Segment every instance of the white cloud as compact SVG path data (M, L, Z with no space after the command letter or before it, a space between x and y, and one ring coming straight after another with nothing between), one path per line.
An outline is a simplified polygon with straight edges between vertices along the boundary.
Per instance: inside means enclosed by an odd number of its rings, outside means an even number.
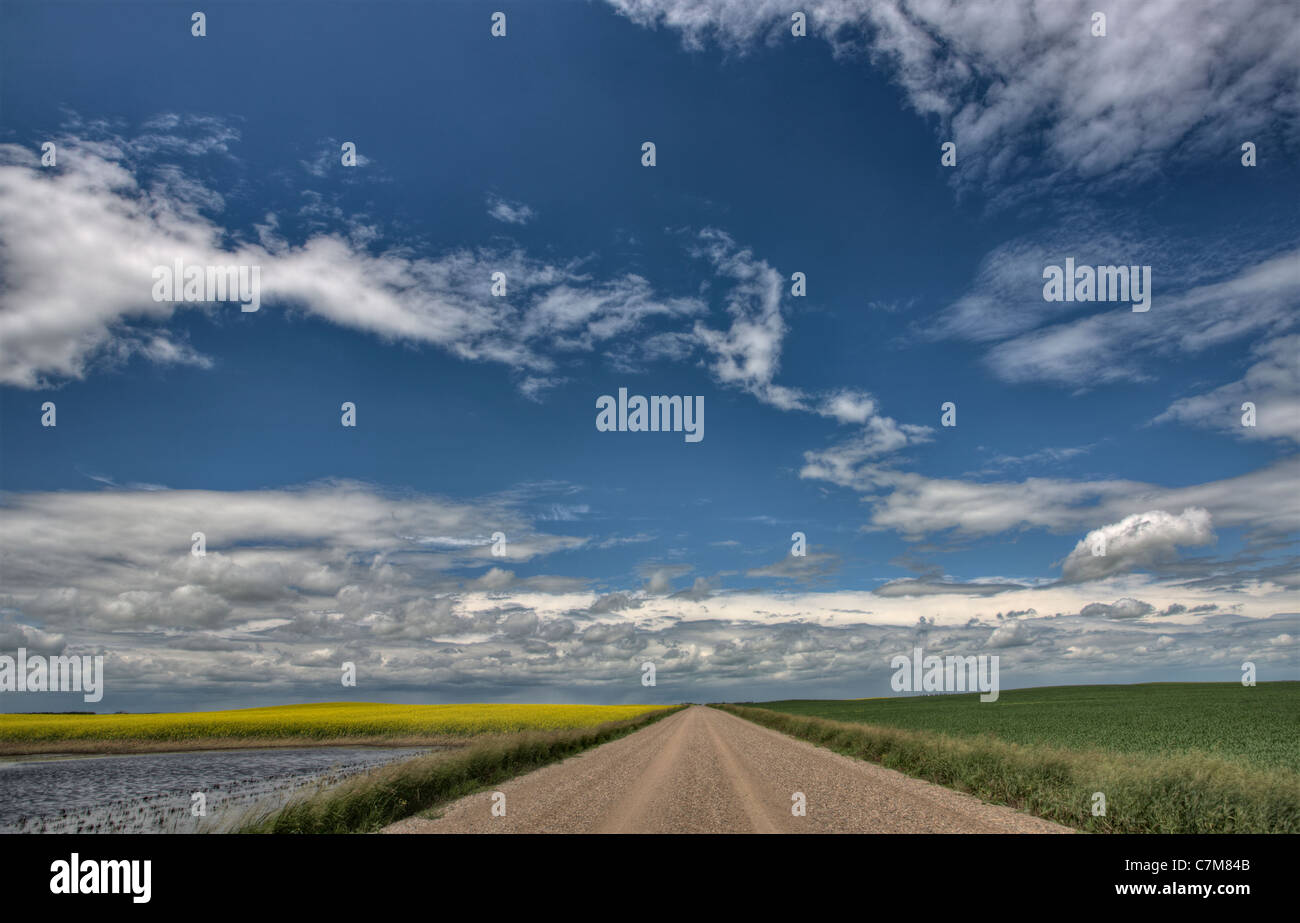
M1170 157L1234 158L1242 140L1264 137L1295 145L1300 126L1300 30L1290 0L1247 0L1226 5L1212 0L1114 0L1106 5L1107 35L1100 39L1090 34L1092 0L811 0L798 6L807 14L810 32L829 40L839 54L863 49L894 78L917 113L937 118L941 137L959 145L958 182L977 182L1033 174L1045 186L1048 179L1145 176L1165 168ZM779 0L608 0L614 8L641 26L665 25L681 31L688 46L700 47L710 35L739 50L752 41L789 42L791 6Z
M830 552L815 552L798 556L788 555L771 564L749 569L745 573L747 577L766 577L804 581L813 581L833 575L840 569L842 562L840 555Z
M1244 270L1229 279L1179 292L1177 279L1164 283L1157 267L1153 274L1154 297L1150 312L1133 312L1127 303L1082 318L1058 323L1016 336L993 347L987 355L988 365L999 378L1011 382L1044 382L1086 387L1123 380L1140 381L1152 376L1152 358L1195 355L1246 336L1274 336L1294 328L1298 320L1293 306L1300 297L1300 249L1274 256Z
M0 625L0 651L13 651L19 648L25 648L31 653L46 655L62 654L66 646L66 637L61 634L51 634L29 625L20 624Z
M826 396L822 401L818 412L844 423L866 424L876 413L876 404L871 395L849 389L842 389Z
M901 578L884 583L873 591L875 595L885 597L912 597L951 596L986 597L1020 589L1027 585L997 579L989 580L960 581L949 578Z
M1176 556L1178 547L1192 547L1208 545L1215 540L1210 513L1204 509L1191 507L1176 516L1159 509L1133 515L1091 531L1079 542L1064 561L1062 567L1063 579L1072 582L1094 579L1172 561Z
M292 491L106 491L5 494L0 539L6 582L0 597L0 647L105 653L110 697L137 690L151 702L210 704L212 696L261 704L298 699L337 679L340 661L354 660L375 697L436 694L464 700L523 689L609 700L635 694L638 664L652 659L677 688L777 694L800 681L833 695L876 682L887 695L890 656L911 648L923 631L927 650L958 653L992 646L1003 652L1003 675L1024 683L1062 681L1064 659L1084 670L1190 669L1235 671L1244 659L1283 665L1294 660L1294 648L1281 640L1298 632L1293 593L1260 584L1235 591L1163 586L1142 575L1121 575L1079 586L998 586L990 596L886 597L859 590L820 592L717 591L715 581L701 577L675 594L671 584L689 565L648 565L649 587L595 593L582 578L519 578L492 556L485 537L496 526L511 535L511 561L588 545L583 538L531 533L527 517L500 501L454 502L423 495L387 495L357 484L324 484ZM991 613L1014 609L1016 625L990 631ZM190 555L191 532L207 532L208 555ZM1140 646L1161 653L1157 665L1133 652ZM917 625L918 604L928 614L923 628Z
M1020 646L1031 643L1032 635L1027 622L1017 620L1008 622L997 627L987 640L986 646L992 648L1004 648Z
M115 137L110 143L65 138L58 172L42 171L30 150L0 145L0 220L9 230L0 244L0 267L8 283L0 294L0 383L33 389L61 379L86 377L94 365L138 354L155 362L211 366L215 362L159 326L183 310L222 310L222 306L152 301L153 268L180 260L189 265L247 265L260 267L262 311L283 307L390 340L434 345L461 358L509 365L522 392L532 400L568 378L558 371L562 357L604 351L623 367L654 360L683 361L702 348L715 378L779 409L808 412L864 427L853 451L881 454L925 438L927 428L902 425L880 414L872 395L847 387L817 396L776 382L787 325L782 315L784 276L718 229L705 229L690 245L728 285L724 298L730 326L721 330L698 318L690 331L653 329L655 325L708 315L708 306L698 297L662 297L638 274L596 281L573 264L557 266L531 259L521 251L458 250L427 258L401 248L372 253L373 230L357 225L345 234L318 232L296 245L279 236L274 214L257 227L257 242L242 239L214 220L223 202L173 166L160 169L154 182L142 180L131 143ZM507 274L509 298L491 297L489 279L495 271ZM219 132L204 150L222 150L229 137ZM314 218L325 215L319 202L312 206Z
M1300 531L1300 512L1294 502L1295 483L1300 482L1300 458L1287 458L1248 474L1200 484L1169 488L1142 482L1118 479L1088 481L1051 478L982 482L924 476L844 455L829 462L810 452L801 477L826 480L873 495L870 522L874 528L895 530L912 539L949 531L964 537L986 536L1016 530L1039 528L1058 533L1096 528L1099 523L1116 522L1134 514L1134 510L1205 508L1220 527L1240 527L1259 534L1276 536Z
M649 569L645 572L646 580L644 591L651 595L664 595L672 592L672 580L687 573L692 569L687 565L670 565L672 566L654 567Z
M929 427L901 424L879 413L877 402L869 393L851 388L842 388L819 395L776 383L787 327L781 310L787 278L773 266L742 247L723 231L710 228L700 232L694 254L709 260L718 276L734 281L726 296L726 311L733 321L726 331L711 328L704 320L695 322L694 337L712 357L710 371L721 384L742 390L780 410L814 413L844 423L863 425L863 429L843 448L828 450L828 456L838 453L867 457L894 452L909 444L928 439Z
M713 329L703 322L696 322L695 336L713 356L711 371L721 383L749 392L764 402L783 410L805 409L805 399L801 391L776 384L774 380L780 366L780 357L787 328L780 310L785 284L783 276L767 262L759 259L749 249L741 249L729 235L717 229L706 229L700 233L696 255L708 258L718 274L734 281L726 300L726 309L731 318L731 326L725 331Z
M1085 606L1080 610L1079 616L1087 618L1137 619L1155 612L1153 605L1139 600L1127 597L1116 600L1113 604L1092 603Z
M276 491L124 490L11 494L4 497L4 515L0 525L0 552L6 560L3 605L52 623L84 628L223 627L256 617L304 618L313 612L343 611L359 617L378 608L391 613L426 594L456 590L463 581L446 573L453 568L483 566L495 561L489 545L490 532L501 530L509 534L508 559L516 562L584 544L583 538L535 533L526 518L504 504L451 502L429 497L388 496L360 484L339 483ZM500 589L512 584L513 573L493 567L478 580L480 589ZM204 532L207 555L191 555L192 534ZM458 537L456 544L420 538L429 535Z
M318 179L326 177L333 171L337 170L340 177L351 178L364 175L349 171L362 170L371 164L371 159L358 149L355 154L356 162L355 167L343 167L342 162L342 149L340 140L329 138L321 142L321 147L309 160L300 160L300 165L310 174Z
M1043 300L1043 267L1062 264L1070 256L1079 265L1151 265L1158 267L1160 284L1166 292L1170 286L1191 287L1208 271L1224 271L1222 258L1213 266L1188 257L1188 246L1143 239L1110 229L1116 218L1112 214L1104 221L1085 210L1070 208L1068 217L1057 226L1037 230L1030 236L1015 237L1000 244L983 256L970 289L936 316L917 323L918 334L929 339L952 338L987 343L1005 340L1057 321L1088 306L1081 303Z
M932 437L932 428L913 424L901 424L889 417L875 416L852 437L827 449L806 451L804 455L805 463L799 474L804 478L825 480L843 486L857 487L863 485L862 474L865 464L897 452L910 445L928 442Z
M1242 378L1206 393L1177 400L1152 422L1158 423L1174 422L1214 429L1246 439L1283 439L1300 444L1300 333L1267 340L1254 348L1257 359ZM1254 403L1256 410L1254 426L1244 426L1242 405L1246 402Z
M143 184L131 167L130 145L62 140L58 171L42 171L31 151L12 145L0 146L0 221L7 229L0 247L0 268L7 283L0 297L0 383L32 389L51 379L84 377L94 362L138 352L159 362L209 363L166 331L148 325L169 320L177 310L215 307L152 301L153 268L180 259L187 265L234 264L260 266L263 305L290 305L331 322L385 338L438 346L466 359L502 363L524 373L533 385L552 377L556 353L585 351L638 330L654 319L676 319L704 311L697 298L657 298L645 280L633 274L597 282L569 265L556 266L530 259L520 251L457 250L434 258L417 257L402 249L373 253L355 235L319 234L296 246L276 235L274 215L261 226L257 243L232 236L207 214L221 205L196 183L167 168L159 181ZM489 295L491 272L507 273L510 298Z
M487 199L488 215L496 220L509 224L524 225L534 218L536 214L532 208L526 204L518 202L512 202L491 194Z

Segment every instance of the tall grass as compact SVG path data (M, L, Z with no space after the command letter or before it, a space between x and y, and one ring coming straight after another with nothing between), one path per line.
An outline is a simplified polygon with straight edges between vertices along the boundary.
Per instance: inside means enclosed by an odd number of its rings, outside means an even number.
M247 819L235 832L252 833L359 833L376 831L390 823L485 788L638 730L686 706L674 706L645 713L636 717L585 728L526 732L485 739L452 753L438 753L387 766L353 778L329 790L292 803L267 816Z
M736 705L717 705L721 709L758 724L856 758L868 761L1085 831L1119 833L1300 833L1300 774L1284 769L1268 769L1198 753L1157 756L1070 749L1054 746L1015 743L990 736L955 737L940 733L837 721ZM1105 816L1092 816L1093 794L1105 795Z

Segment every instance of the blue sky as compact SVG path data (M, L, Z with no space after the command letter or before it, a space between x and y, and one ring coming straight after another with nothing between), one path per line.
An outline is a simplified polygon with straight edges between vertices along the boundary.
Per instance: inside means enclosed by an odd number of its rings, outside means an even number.
M163 4L5 3L0 95L0 651L104 652L108 709L252 705L304 700L661 700L888 694L889 658L920 643L937 653L999 653L1003 684L1237 679L1247 659L1268 679L1297 679L1300 248L1295 14L1282 3L1113 5L1106 37L1091 36L1088 4L807 4L808 36L790 35L790 11L771 2L525 3L507 12L507 35L490 36L492 4L207 4L207 35L191 36L189 14ZM152 268L173 261L259 265L262 308L152 301ZM1045 302L1042 271L1063 261L1152 266L1152 305ZM706 434L597 432L595 398L623 387L636 394L704 396ZM55 696L6 695L5 710L48 710ZM358 688L339 687L341 662L358 664ZM341 402L356 403L358 426L340 426ZM640 685L643 661L658 664L658 686ZM957 166L940 166L942 142L957 143ZM507 273L507 296L489 294L494 271ZM356 143L358 166L340 164L342 142ZM1241 426L1241 402L1256 404L1257 426ZM957 426L939 425L945 401L956 402ZM191 532L206 533L207 555L191 555ZM1242 142L1256 144L1258 166L1242 166ZM43 402L56 403L57 426L41 426ZM807 535L808 555L791 555L793 532ZM642 166L642 142L655 142L657 164Z

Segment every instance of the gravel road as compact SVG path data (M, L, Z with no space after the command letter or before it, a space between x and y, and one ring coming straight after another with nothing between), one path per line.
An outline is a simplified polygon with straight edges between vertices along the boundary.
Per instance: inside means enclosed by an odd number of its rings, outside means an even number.
M477 793L447 805L437 819L409 818L384 828L386 833L1026 833L1069 832L1068 828L858 760L839 755L712 708L695 705L628 736L501 784L497 789L506 795L505 816L492 816L492 793ZM806 796L806 817L793 814L795 792Z

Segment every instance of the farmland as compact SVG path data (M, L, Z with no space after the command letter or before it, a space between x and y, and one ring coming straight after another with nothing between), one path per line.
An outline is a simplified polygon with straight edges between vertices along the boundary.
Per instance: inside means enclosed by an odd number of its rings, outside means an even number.
M113 832L227 830L246 824L260 829L334 831L371 829L425 807L624 735L673 711L669 706L525 704L396 705L374 703L325 703L206 712L143 714L0 714L0 756L14 757L4 777L9 802L0 814L0 832ZM209 799L203 822L191 818L191 797L202 790Z
M0 714L0 753L79 752L128 752L134 750L356 743L400 745L464 742L479 736L586 728L640 716L660 707L644 705L482 704L402 705L372 703L325 703L204 712L87 715Z
M1280 681L1247 688L1236 684L1163 684L1055 687L1002 691L998 702L981 703L977 694L842 700L791 700L719 707L754 722L845 754L1090 832L1171 833L1247 833L1300 832L1300 683Z
M981 703L976 695L921 696L848 700L794 700L752 703L757 707L795 715L968 737L988 735L1013 743L1153 756L1200 753L1261 768L1279 768L1300 772L1300 682L1278 682L1249 687L1231 683L1172 683L1127 685L1046 687L1002 692L997 703Z

